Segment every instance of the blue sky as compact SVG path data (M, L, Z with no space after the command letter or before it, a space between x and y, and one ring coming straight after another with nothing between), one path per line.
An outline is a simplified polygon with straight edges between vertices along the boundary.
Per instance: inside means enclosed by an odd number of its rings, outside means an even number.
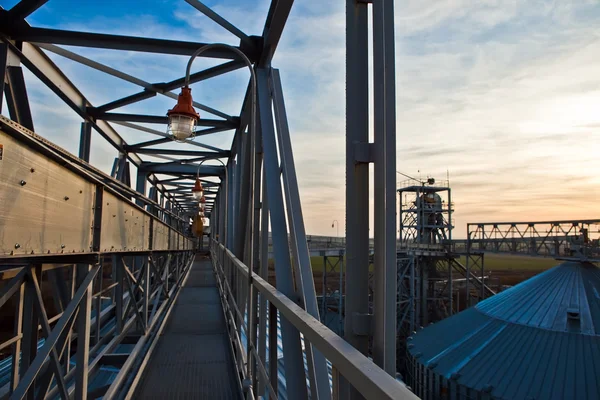
M461 0L396 0L397 148L397 169L408 174L444 178L449 169L456 211L456 236L463 236L466 222L554 219L597 217L600 183L600 2L596 0L497 0L483 1ZM343 232L345 159L344 130L344 2L296 0L273 65L281 70L307 231L314 234L334 234L330 220L339 220ZM237 43L237 39L182 1L85 1L51 0L27 20L34 26L211 42ZM32 76L26 75L37 132L76 153L80 119ZM70 48L80 54L150 82L167 81L183 75L187 58L128 52ZM137 92L138 87L56 56L50 55L95 106ZM240 70L214 80L192 86L195 99L227 113L238 114L248 71ZM205 2L248 34L261 34L268 5L267 0ZM119 111L163 115L173 100L159 96ZM108 170L115 150L98 138L94 143L92 161ZM228 148L232 136L226 133L209 138L206 143ZM127 141L148 140L150 136L117 127ZM216 60L200 60L193 65L196 70L215 64ZM16 1L0 0L0 5L9 9Z

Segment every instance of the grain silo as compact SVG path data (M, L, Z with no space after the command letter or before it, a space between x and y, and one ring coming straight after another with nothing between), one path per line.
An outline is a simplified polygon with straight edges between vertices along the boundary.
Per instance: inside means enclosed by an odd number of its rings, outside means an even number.
M409 338L408 353L407 382L422 399L517 399L530 400L555 399L600 399L600 269L590 263L565 262L458 314L422 329Z

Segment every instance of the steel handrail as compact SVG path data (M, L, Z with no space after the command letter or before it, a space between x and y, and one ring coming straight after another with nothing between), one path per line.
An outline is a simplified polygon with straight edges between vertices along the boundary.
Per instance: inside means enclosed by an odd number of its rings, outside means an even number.
M351 384L367 399L418 399L418 397L394 378L389 375L351 345L312 316L290 299L258 275L252 274L252 284L265 299L276 307L282 318L286 319L297 328L307 341L313 344ZM222 253L216 256L226 257L229 261L241 274L244 278L248 279L248 267L229 250L211 238L211 245L214 250L213 254Z

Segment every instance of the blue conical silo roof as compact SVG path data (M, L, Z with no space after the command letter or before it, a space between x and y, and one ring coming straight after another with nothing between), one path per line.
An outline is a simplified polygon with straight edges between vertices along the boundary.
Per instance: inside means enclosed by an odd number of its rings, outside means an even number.
M487 393L491 398L536 400L545 399L600 399L600 269L589 263L565 262L490 298L467 310L425 328L415 334L407 346L412 358L439 377L470 389Z

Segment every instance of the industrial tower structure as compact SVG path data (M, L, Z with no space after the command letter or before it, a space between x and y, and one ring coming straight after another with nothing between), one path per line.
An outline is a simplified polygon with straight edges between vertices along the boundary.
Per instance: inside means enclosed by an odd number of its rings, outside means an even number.
M447 181L437 182L432 178L423 182L412 180L402 182L398 190L399 198L398 286L398 330L400 338L405 338L417 328L444 318L452 313L452 263L456 255L452 253L451 243L452 237L452 221L453 205L451 201L451 190Z

